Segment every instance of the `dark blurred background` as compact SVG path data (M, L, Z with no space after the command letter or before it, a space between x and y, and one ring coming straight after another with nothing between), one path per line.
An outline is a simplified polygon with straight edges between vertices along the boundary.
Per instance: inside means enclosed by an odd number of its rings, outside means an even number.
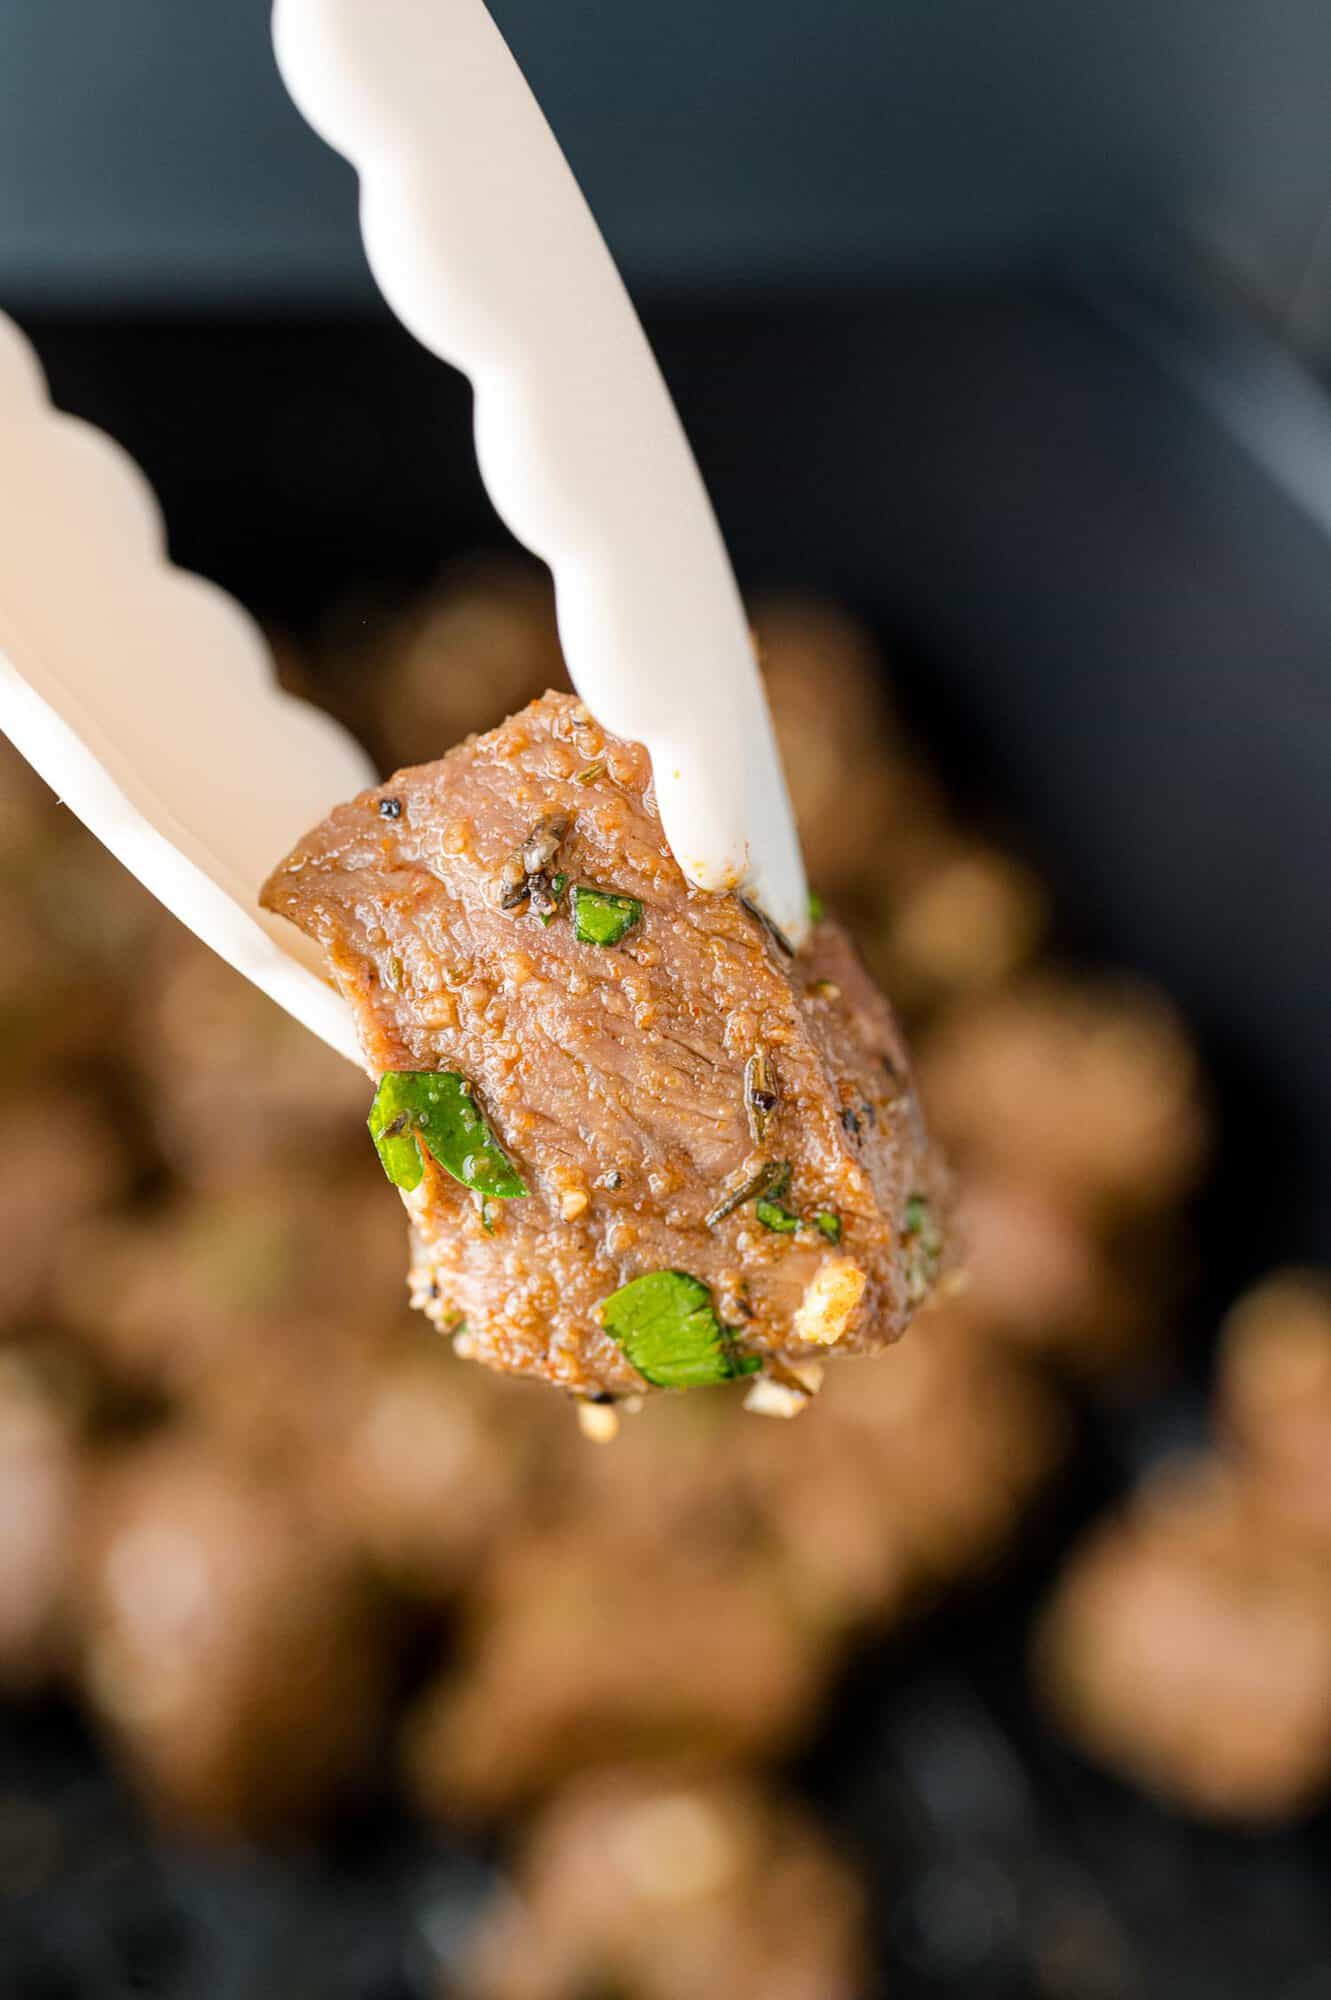
M1331 158L1325 115L1326 15L1314 0L1096 5L1087 0L1018 0L999 15L980 4L875 6L847 0L772 8L741 0L720 11L691 0L666 8L591 0L565 9L504 0L491 11L515 49L633 286L650 292L810 287L1009 266L1036 253L1110 240L1134 254L1180 233L1209 248L1315 349L1325 333L1331 251L1324 238ZM179 9L166 0L120 0L113 10L74 0L11 0L4 18L5 119L0 144L0 246L10 295L69 306L279 308L318 304L340 312L374 303L352 220L350 170L310 139L272 69L263 0Z
M1327 1826L1316 1810L1331 1760L1327 1542L1306 1534L1331 1466L1322 1311L1315 1282L1256 1311L1214 1388L1214 1331L1237 1297L1275 1266L1331 1264L1331 671L1331 418L1321 380L1331 345L1331 16L1314 2L846 1L772 7L502 1L494 7L621 261L701 460L746 592L771 610L779 722L783 672L857 713L866 658L881 659L880 790L941 787L947 826L915 849L864 773L840 809L864 824L854 865L829 838L822 876L933 1055L956 1152L1026 1202L1024 1050L1053 1102L1091 1125L1120 1085L1100 1034L1146 1032L1108 996L1111 970L1157 983L1200 1051L1213 1136L1206 1178L1168 1177L1170 1284L1124 1190L1048 1197L1085 1257L1111 1259L1122 1290L1097 1298L1093 1338L1061 1294L1019 1358L1072 1426L1069 1465L1022 1535L901 1625L878 1610L832 1658L821 1722L799 1749L761 1752L869 1883L874 1958L899 1994L1311 1996L1331 1989ZM509 550L475 477L467 386L416 348L375 296L358 243L353 175L302 125L272 67L265 0L6 0L0 12L0 303L32 337L57 401L111 431L143 465L161 496L177 561L220 579L266 621L289 681L346 714L384 757L438 754L421 676L457 677L461 728L470 683L546 676L549 610ZM150 1820L82 1734L99 1686L77 1631L16 1705L0 1759L0 1855L49 1842L45 1871L14 1867L0 1932L21 1995L412 1995L442 1991L528 1824L506 1801L478 1836L437 1788L426 1816L368 1788L295 1849L168 1842L149 1823L200 1820L112 1729ZM51 1269L14 1306L8 1335L49 1392L51 1352L89 1371L74 1429L99 1462L212 1422L212 1397L98 1347ZM1115 1613L1063 1591L1065 1651L1100 1618L1187 1628L1164 1660L1103 1654L1178 1696L1144 1749L1103 1691L1064 1697L1061 1733L1032 1689L1028 1644L1059 1577L1100 1560ZM208 1216L219 1193L160 1136L140 1056L111 1093L133 1127L121 1204L151 1262L161 1203ZM1266 1744L1267 1710L1297 1714L1298 1779L1211 1792L1176 1746L1191 1729ZM115 1067L143 1009L112 951L124 991L94 1048L9 1037L15 1090L69 1059ZM394 1642L393 1688L415 1690L474 1590L453 1572ZM902 913L978 854L981 919L1005 947L981 964L956 946L978 905L930 924ZM1200 1453L1160 1524L1136 1488L1182 1445ZM1005 1063L1006 1153L979 1106L984 1062ZM1023 899L1006 869L1037 882L1046 919L1003 955ZM1108 1509L1123 1541L1077 1568L1085 1525ZM1052 1010L1022 980L1092 981L1091 1026L1065 984ZM77 994L111 975L38 940ZM603 1990L676 1993L617 1962ZM1282 1399L1323 1424L1286 1451ZM1126 1058L1121 1089L1150 1096L1151 1052ZM197 1146L221 1111L204 1096L181 1114ZM1003 1314L977 1279L983 1353ZM245 1788L222 1831L250 1840ZM1279 1505L1249 1491L1270 1455ZM1275 1673L1286 1654L1306 1665L1295 1690Z

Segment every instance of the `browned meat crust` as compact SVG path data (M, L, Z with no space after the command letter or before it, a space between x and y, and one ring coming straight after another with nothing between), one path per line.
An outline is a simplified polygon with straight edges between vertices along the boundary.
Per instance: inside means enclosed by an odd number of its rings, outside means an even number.
M897 1025L836 924L821 922L807 950L790 957L739 897L691 890L663 840L645 751L606 735L571 697L549 694L495 730L336 809L271 876L262 899L318 940L355 1011L368 1070L460 1071L530 1190L528 1198L487 1205L429 1160L420 1187L404 1197L413 1220L416 1300L444 1328L466 1324L469 1352L502 1369L541 1375L581 1394L639 1391L645 1383L599 1320L605 1297L644 1271L678 1268L703 1280L744 1353L796 1358L875 1350L895 1338L936 1273L938 1186ZM613 947L579 941L565 895L547 924L538 899L513 903L515 853L551 815L564 825L545 875L639 900L642 919ZM767 1160L791 1165L786 1204L808 1222L821 1211L840 1219L836 1244L809 1225L784 1235L763 1227L751 1201L709 1222L721 1199ZM758 1058L776 1101L756 1122L744 1098ZM919 1196L932 1203L922 1243Z

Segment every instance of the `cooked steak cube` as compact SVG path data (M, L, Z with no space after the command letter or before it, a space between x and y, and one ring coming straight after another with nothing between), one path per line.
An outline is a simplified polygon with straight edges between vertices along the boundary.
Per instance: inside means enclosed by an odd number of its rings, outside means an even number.
M797 954L739 894L706 894L689 886L663 838L645 750L607 735L571 697L548 694L498 728L337 808L273 873L262 899L317 940L355 1012L367 1067L382 1084L372 1127L413 1220L415 1298L442 1328L465 1329L464 1351L506 1370L540 1375L586 1397L708 1382L838 1350L861 1352L888 1344L932 1287L942 1256L941 1195L896 1023L836 924L824 920Z

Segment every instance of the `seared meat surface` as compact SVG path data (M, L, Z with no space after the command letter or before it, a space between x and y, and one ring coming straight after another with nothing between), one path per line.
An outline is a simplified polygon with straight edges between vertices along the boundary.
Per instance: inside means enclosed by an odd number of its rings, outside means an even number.
M417 1185L400 1180L413 1225L413 1296L442 1328L465 1332L464 1350L504 1370L541 1375L583 1396L634 1392L663 1379L603 1307L620 1288L650 1272L688 1273L710 1291L728 1373L887 1345L931 1288L942 1255L940 1194L898 1027L835 923L820 921L807 948L794 955L741 897L690 888L662 837L645 750L607 735L572 698L550 693L498 728L337 808L274 872L262 899L317 940L354 1010L370 1074L448 1072L461 1079L525 1194L494 1199L493 1163L467 1186L422 1142ZM412 1136L401 1111L384 1129L387 1140Z

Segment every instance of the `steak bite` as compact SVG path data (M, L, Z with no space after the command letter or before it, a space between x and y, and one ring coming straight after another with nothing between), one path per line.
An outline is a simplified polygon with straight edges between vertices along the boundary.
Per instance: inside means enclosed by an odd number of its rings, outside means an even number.
M823 920L797 955L740 895L701 893L686 882L661 833L646 750L607 735L572 698L549 693L497 729L336 809L269 878L262 900L317 940L355 1013L367 1067L381 1083L370 1127L413 1220L413 1299L477 1359L594 1397L784 1370L827 1351L870 1352L892 1341L932 1287L942 1255L940 1178L929 1152L899 1030L837 925Z
M1331 1782L1331 1578L1322 1560L1274 1533L1242 1468L1214 1457L1157 1473L1121 1513L1098 1525L1072 1555L1037 1628L1034 1668L1048 1707L1070 1736L1096 1758L1201 1815L1258 1824L1304 1811Z
M859 1882L803 1814L749 1782L724 1772L624 1767L575 1780L561 1791L523 1838L513 1889L497 1897L464 1947L459 1986L478 2000L566 2000L574 1996L632 1996L632 2000L696 2000L703 1995L735 2000L855 2000L873 1990L867 1963L867 1902Z

